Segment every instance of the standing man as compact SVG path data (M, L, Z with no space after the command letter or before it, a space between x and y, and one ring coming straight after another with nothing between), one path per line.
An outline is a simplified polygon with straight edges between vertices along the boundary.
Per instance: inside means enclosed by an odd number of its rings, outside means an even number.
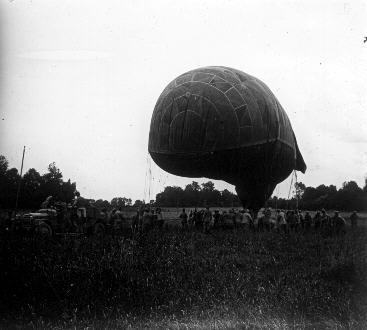
M298 220L299 226L302 232L303 229L304 231L304 217L301 211L299 209L298 212L298 218L299 218Z
M257 217L257 230L262 232L264 230L265 222L264 223L265 216L264 211L262 211L260 216Z
M304 227L305 231L309 231L311 227L312 219L311 215L310 215L309 211L306 211L306 213L304 219Z
M270 208L266 208L263 213L264 214L262 218L263 223L262 223L265 230L270 231L272 229L271 212Z
M287 232L287 224L284 212L283 211L278 209L277 212L277 226L279 229L279 231L283 231L284 234L288 233Z
M321 215L320 211L317 211L313 219L314 225L314 229L317 230L321 227Z
M203 230L204 232L208 232L209 230L210 223L212 219L212 214L210 210L209 211L209 207L206 207L206 209L203 215L203 222L204 226Z
M215 210L214 214L213 218L214 216L214 226L216 229L219 225L220 219L220 215L219 210Z
M340 216L338 211L335 211L333 218L331 220L333 229L336 234L339 234L345 231L345 226L346 222L344 218Z
M353 212L350 217L351 226L352 228L356 228L358 225L358 220L359 218L357 214L357 211L353 211Z
M186 212L185 213L185 209L182 209L182 212L179 217L180 217L181 221L182 229L187 229L188 227L188 216Z
M151 228L153 228L157 227L157 222L158 218L156 213L154 209L152 207L151 212L151 220L150 218L151 223L150 224Z
M294 224L295 232L298 232L300 229L300 218L298 210L299 209L295 209L294 212Z
M194 227L193 226L194 221L194 217L193 210L190 210L188 223L190 228Z
M243 215L243 222L250 228L248 229L252 229L254 225L253 219L250 213L249 209L245 209Z
M234 220L235 218L234 223L235 227L239 226L237 225L241 226L243 217L241 211L235 210Z
M330 230L331 228L331 221L330 216L326 213L325 209L322 209L321 220L321 227L327 230Z
M226 223L227 217L227 212L224 210L223 209L220 219L220 223L222 228L224 228Z
M164 228L163 227L164 222L163 217L161 210L160 206L159 208L158 206L156 209L157 226L160 229Z
M137 232L139 227L140 211L138 208L136 211L136 214L132 217L131 228L133 233L136 233Z
M145 208L143 215L142 224L142 230L145 231L149 229L150 229L151 225L151 215L148 208Z

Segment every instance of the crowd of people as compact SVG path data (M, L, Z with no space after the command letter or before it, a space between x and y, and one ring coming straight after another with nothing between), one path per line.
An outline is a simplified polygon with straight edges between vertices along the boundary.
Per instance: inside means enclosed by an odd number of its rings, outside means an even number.
M195 228L206 233L212 229L229 228L241 228L253 231L274 231L284 233L318 231L339 234L345 232L347 220L352 228L358 226L359 216L355 210L346 221L337 210L330 215L324 210L313 212L297 210L274 210L267 208L256 214L248 209L212 209L208 207L199 209L193 208L188 210L182 209L178 216L168 216L163 216L161 208L148 205L141 205L133 216L121 207L110 209L104 208L100 210L91 205L87 207L79 207L77 199L71 206L64 203L59 203L50 196L42 203L41 208L47 210L54 209L57 216L57 223L65 225L63 231L83 232L82 227L86 225L86 218L95 220L90 223L94 225L100 223L114 230L118 228L122 231L129 227L135 232L148 230L153 228L162 229L167 221L174 222L179 221L182 229L187 230Z
M224 210L220 213L218 209L212 212L208 206L205 210L192 209L188 214L184 208L179 216L182 228L185 229L194 227L202 229L204 232L208 232L210 228L219 228L228 226L237 227L243 227L255 231L276 231L284 233L317 230L332 232L339 234L345 231L346 221L337 210L331 217L325 210L317 211L312 217L309 211L303 212L299 210L279 210L273 211L269 208L264 209L261 213L255 215L254 213L247 209L240 210L232 209L228 211ZM358 213L354 211L349 218L351 226L356 228L358 221Z
M292 210L273 210L266 208L257 214L255 214L248 209L239 210L234 208L220 211L218 209L212 210L208 207L204 209L192 209L188 210L184 209L179 213L178 219L183 230L187 230L195 228L204 232L208 232L212 229L216 229L229 227L234 228L242 228L254 231L275 231L285 233L296 232L319 231L334 233L339 234L344 232L347 222L336 210L333 215L329 215L325 210L317 211L312 216L310 211ZM155 208L143 207L138 210L132 220L131 226L133 230L144 230L152 228L163 228L165 221L160 207ZM357 212L355 211L350 215L349 220L351 227L356 227L359 219Z

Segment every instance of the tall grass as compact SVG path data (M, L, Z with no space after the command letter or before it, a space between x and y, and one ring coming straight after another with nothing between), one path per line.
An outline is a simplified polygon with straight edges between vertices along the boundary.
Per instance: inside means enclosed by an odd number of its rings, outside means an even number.
M1 237L0 272L0 305L3 324L29 324L39 327L57 324L72 326L92 323L96 327L104 323L113 327L158 327L179 328L187 326L194 328L226 328L255 326L284 327L293 325L348 326L366 324L367 310L367 231L362 229L339 236L325 237L318 233L284 235L276 233L254 233L243 230L235 231L231 230L217 231L207 234L195 231L183 232L175 227L163 232L153 231L133 238L129 235L116 237L70 239L66 238L42 240L5 236Z

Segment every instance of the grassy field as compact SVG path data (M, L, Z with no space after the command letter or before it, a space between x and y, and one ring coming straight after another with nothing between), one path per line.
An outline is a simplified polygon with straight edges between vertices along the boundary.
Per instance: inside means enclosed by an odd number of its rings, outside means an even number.
M219 230L206 234L196 231L184 232L173 226L163 232L153 231L134 237L128 233L124 236L107 236L102 239L93 237L73 238L55 238L44 240L6 236L1 237L0 266L0 328L9 327L46 329L53 328L113 328L226 329L255 327L270 328L345 328L362 329L367 327L367 231L364 227L354 231L348 230L345 235L328 237L318 233L284 235L276 233L254 233L243 230Z

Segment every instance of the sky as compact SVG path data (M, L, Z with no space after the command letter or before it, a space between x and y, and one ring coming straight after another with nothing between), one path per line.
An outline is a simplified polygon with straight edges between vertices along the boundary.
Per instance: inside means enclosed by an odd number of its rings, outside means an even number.
M156 1L128 0L121 1L85 0L0 0L0 154L6 155L10 166L20 168L22 149L27 146L23 172L35 167L41 174L46 172L49 163L56 162L66 180L77 181L77 188L85 198L110 199L121 195L134 199L151 199L167 185L185 186L194 179L174 176L162 171L148 156L148 139L151 115L158 97L168 83L182 73L202 66L217 65L232 67L255 76L267 84L279 100L289 117L308 168L305 174L298 173L298 180L311 187L323 184L341 186L344 181L354 180L362 187L367 173L367 43L362 42L367 35L367 1L232 1L216 0ZM284 197L288 195L291 177L276 187L275 194ZM216 188L234 190L233 186L220 181L215 181ZM199 178L200 183L208 180Z

